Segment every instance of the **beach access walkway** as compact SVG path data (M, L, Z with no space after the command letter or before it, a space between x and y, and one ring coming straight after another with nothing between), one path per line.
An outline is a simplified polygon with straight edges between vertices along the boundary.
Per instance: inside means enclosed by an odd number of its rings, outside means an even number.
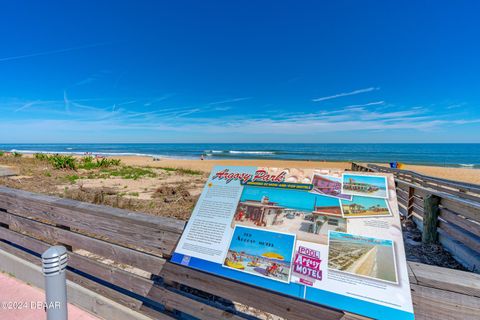
M0 166L0 177L7 177L16 175L16 173L12 168L5 166Z
M47 318L44 309L43 304L45 300L45 296L44 291L19 280L5 273L0 272L0 284L1 288L0 293L0 319L19 320L43 320ZM94 320L101 319L73 305L69 304L68 307L69 320Z

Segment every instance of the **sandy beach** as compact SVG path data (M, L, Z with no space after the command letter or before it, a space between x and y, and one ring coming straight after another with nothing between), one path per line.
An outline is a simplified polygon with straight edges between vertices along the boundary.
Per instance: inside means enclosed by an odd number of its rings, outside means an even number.
M0 185L41 193L112 206L157 215L169 216L182 219L188 219L207 178L208 174L214 166L220 165L227 166L244 166L285 168L351 169L351 162L346 162L268 160L236 160L232 159L224 160L195 160L164 158L159 159L143 156L131 156L113 157L109 159L120 159L122 164L111 167L103 167L90 169L78 168L74 170L56 169L47 161L36 159L32 154L17 157L11 155L0 157L0 166L4 172L13 172L17 175L0 177ZM448 179L480 184L480 169L450 168L427 166L410 165L405 168L424 174ZM75 156L80 164L82 156Z
M205 172L209 172L215 165L236 166L254 166L277 167L319 168L320 169L348 169L352 166L350 162L335 162L313 161L299 161L277 160L256 160L252 159L246 160L191 160L163 158L158 161L153 161L152 157L130 156L116 157L122 160L125 164L137 166L182 168L194 170L199 170ZM480 169L459 168L413 165L405 165L404 169L414 171L425 175L459 181L467 182L476 184L480 184Z

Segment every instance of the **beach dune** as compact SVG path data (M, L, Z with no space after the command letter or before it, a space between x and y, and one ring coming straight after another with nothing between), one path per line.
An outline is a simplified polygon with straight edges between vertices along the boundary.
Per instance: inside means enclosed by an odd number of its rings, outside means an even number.
M123 163L129 165L159 167L165 167L182 168L206 172L210 172L213 167L218 165L229 166L246 166L269 167L285 168L289 167L306 168L331 169L351 169L351 162L315 161L279 160L245 159L203 160L161 158L160 161L153 161L153 157L141 156L124 156L122 157L114 157L121 159ZM468 182L469 183L480 184L480 169L443 167L414 165L406 165L405 169L417 172L426 175L458 181Z

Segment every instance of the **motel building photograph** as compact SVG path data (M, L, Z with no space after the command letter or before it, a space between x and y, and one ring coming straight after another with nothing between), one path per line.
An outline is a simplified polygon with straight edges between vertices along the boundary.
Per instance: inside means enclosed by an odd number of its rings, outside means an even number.
M303 240L324 243L327 239L329 230L346 232L346 219L342 218L340 206L314 206L314 211L307 211L284 207L275 202L271 202L268 196L263 196L261 200L246 200L239 203L236 213L232 222L232 228L235 224L246 226L262 227L268 229L288 233L296 233L298 239Z

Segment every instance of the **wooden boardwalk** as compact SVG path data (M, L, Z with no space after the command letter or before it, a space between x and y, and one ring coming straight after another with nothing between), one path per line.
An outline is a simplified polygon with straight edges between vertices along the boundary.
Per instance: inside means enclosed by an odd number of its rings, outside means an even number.
M151 319L173 319L188 315L201 319L257 319L254 315L246 313L245 309L239 309L238 304L250 307L288 319L299 320L327 320L366 319L361 317L259 288L170 263L169 258L183 230L185 222L173 219L142 214L119 209L0 187L0 250L38 265L40 261L39 255L53 244L60 244L69 248L69 267L66 277L75 284L115 301ZM480 308L480 274L445 269L409 262L409 272L416 319L477 319ZM109 320L109 315L96 299L78 299L70 302ZM15 273L16 269L4 270Z
M4 166L0 166L0 177L6 177L13 176L17 175L17 174L12 168Z
M467 269L474 272L480 273L480 185L460 182L426 176L410 171L395 169L369 164L368 165L352 163L352 170L373 172L392 173L395 177L397 197L400 212L403 216L413 219L423 232L422 239L423 243L432 243L439 242L448 251Z

